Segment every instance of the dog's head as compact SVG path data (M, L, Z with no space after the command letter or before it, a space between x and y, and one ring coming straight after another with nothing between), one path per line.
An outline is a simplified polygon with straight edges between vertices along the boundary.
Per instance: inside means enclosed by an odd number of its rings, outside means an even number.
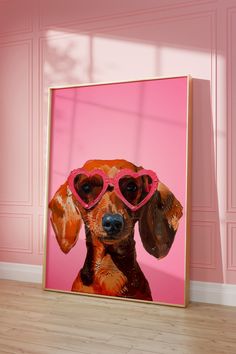
M82 168L72 171L68 179L58 190L52 199L49 205L52 212L51 221L59 244L63 252L67 253L75 244L77 240L82 221L84 222L87 236L94 245L102 244L107 245L118 244L132 235L135 222L139 220L139 231L145 249L156 258L164 257L168 252L173 242L179 220L182 215L182 206L166 186L160 182L154 172L144 169L124 160L90 160Z

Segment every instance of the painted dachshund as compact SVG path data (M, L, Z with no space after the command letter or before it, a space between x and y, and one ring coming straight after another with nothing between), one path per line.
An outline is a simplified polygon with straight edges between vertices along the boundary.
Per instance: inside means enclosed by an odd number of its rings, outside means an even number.
M63 185L56 192L49 204L51 211L51 221L59 246L64 253L68 253L76 243L82 223L85 225L87 254L84 263L72 285L72 291L90 294L96 294L131 298L136 299L153 301L149 285L136 259L134 232L135 223L139 221L139 232L144 247L147 252L158 259L165 257L168 253L174 240L175 236L182 213L182 206L169 189L157 178L153 172L136 166L125 160L90 160L80 169L74 170Z

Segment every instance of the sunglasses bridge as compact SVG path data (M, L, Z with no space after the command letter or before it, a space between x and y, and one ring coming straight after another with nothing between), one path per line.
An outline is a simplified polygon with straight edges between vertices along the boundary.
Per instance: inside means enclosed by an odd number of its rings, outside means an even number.
M115 187L113 184L109 183L106 190L107 191L111 192L112 191L116 188Z

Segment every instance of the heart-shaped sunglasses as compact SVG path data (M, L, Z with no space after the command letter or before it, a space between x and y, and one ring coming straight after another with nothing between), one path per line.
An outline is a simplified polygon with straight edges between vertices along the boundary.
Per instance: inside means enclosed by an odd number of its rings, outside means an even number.
M158 176L151 170L147 170L143 169L137 172L128 169L124 169L117 173L115 177L113 178L108 177L101 169L95 169L91 171L87 171L81 168L72 171L68 178L68 184L71 191L80 204L86 209L90 209L99 202L102 197L109 188L113 187L116 194L124 203L128 207L133 211L135 211L143 206L151 198L158 186Z

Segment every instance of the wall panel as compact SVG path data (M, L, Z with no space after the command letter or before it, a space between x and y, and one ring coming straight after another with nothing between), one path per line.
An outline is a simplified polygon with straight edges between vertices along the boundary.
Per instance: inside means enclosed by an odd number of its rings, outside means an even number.
M69 0L33 1L0 0L0 126L2 159L0 201L1 234L0 241L0 260L36 264L42 263L43 243L43 210L45 183L47 112L48 112L47 91L48 86L57 85L132 79L159 76L180 75L190 73L193 77L193 192L191 246L191 278L197 280L236 283L236 227L236 159L235 123L236 109L236 47L234 39L236 34L236 9L234 0L216 1L142 0L118 3L105 0L98 2Z
M0 125L1 136L0 143L0 148L2 156L2 162L4 167L1 172L0 203L8 205L32 205L32 108L32 40L21 40L23 41L11 42L0 45L1 56L0 57L0 81L1 101L0 112L1 116Z

